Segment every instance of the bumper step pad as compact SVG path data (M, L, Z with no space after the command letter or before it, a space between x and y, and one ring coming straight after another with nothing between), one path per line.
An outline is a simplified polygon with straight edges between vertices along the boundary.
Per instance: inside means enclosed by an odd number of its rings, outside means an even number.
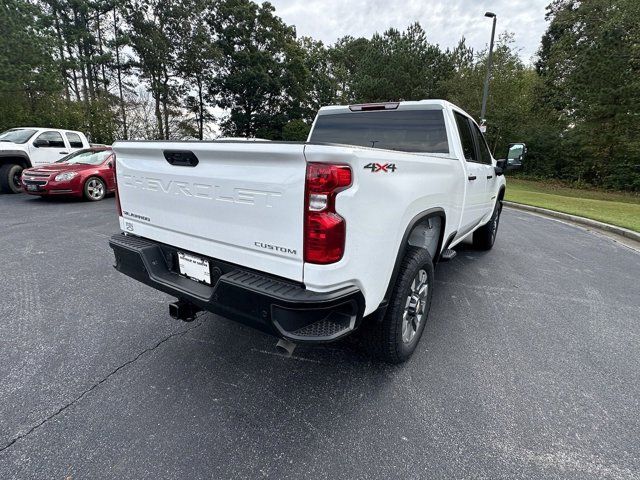
M312 343L332 341L353 331L362 319L364 308L364 297L357 287L352 286L329 292L318 292L307 290L302 284L247 269L209 257L212 267L222 273L212 285L200 283L181 275L175 271L178 248L132 235L117 234L112 236L109 243L116 257L115 268L122 273L150 286L176 297L181 301L191 303L202 310L206 310L294 342L308 342ZM196 255L203 255L183 249L178 249Z
M337 313L333 313L328 317L296 330L293 334L297 337L335 338L339 337L350 330L351 318L349 315Z

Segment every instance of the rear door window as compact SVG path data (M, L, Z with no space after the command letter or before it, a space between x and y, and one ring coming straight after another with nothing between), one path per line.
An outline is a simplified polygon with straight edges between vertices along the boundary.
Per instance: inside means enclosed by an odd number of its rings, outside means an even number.
M442 110L389 110L326 114L318 116L309 141L319 143L333 143L411 152L430 153L449 153L449 149L444 117Z
M71 132L67 132L66 135L69 142L71 148L81 148L83 147L83 143L81 137L76 133Z

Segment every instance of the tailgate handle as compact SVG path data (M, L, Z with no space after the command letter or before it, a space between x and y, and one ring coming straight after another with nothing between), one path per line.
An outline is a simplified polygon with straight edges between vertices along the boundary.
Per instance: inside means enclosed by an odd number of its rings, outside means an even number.
M164 156L168 163L175 166L195 167L199 162L198 158L196 156L192 151L182 150L163 150Z

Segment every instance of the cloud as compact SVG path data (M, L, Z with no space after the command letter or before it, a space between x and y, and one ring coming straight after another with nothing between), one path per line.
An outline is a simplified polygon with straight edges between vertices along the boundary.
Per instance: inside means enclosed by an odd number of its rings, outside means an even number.
M491 30L491 19L483 17L486 10L497 14L497 34L506 31L514 33L515 44L520 50L520 56L526 62L530 62L538 49L541 37L546 29L545 7L551 0L385 0L270 0L276 9L276 14L289 24L295 25L299 36L310 36L329 44L346 35L370 37L374 32L382 32L392 27L402 30L415 21L420 22L426 31L430 42L439 44L443 48L454 47L463 35L467 40L467 44L477 50L485 48L489 42Z

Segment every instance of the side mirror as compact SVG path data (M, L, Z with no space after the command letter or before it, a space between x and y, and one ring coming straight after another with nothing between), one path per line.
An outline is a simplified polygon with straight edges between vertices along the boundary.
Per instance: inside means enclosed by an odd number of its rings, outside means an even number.
M509 145L506 159L501 162L505 162L504 164L500 165L504 171L515 170L521 168L522 164L527 152L526 144L522 143L513 143Z
M35 148L36 147L38 148L43 147L48 147L50 146L50 142L48 140L42 139L36 139L33 144Z

